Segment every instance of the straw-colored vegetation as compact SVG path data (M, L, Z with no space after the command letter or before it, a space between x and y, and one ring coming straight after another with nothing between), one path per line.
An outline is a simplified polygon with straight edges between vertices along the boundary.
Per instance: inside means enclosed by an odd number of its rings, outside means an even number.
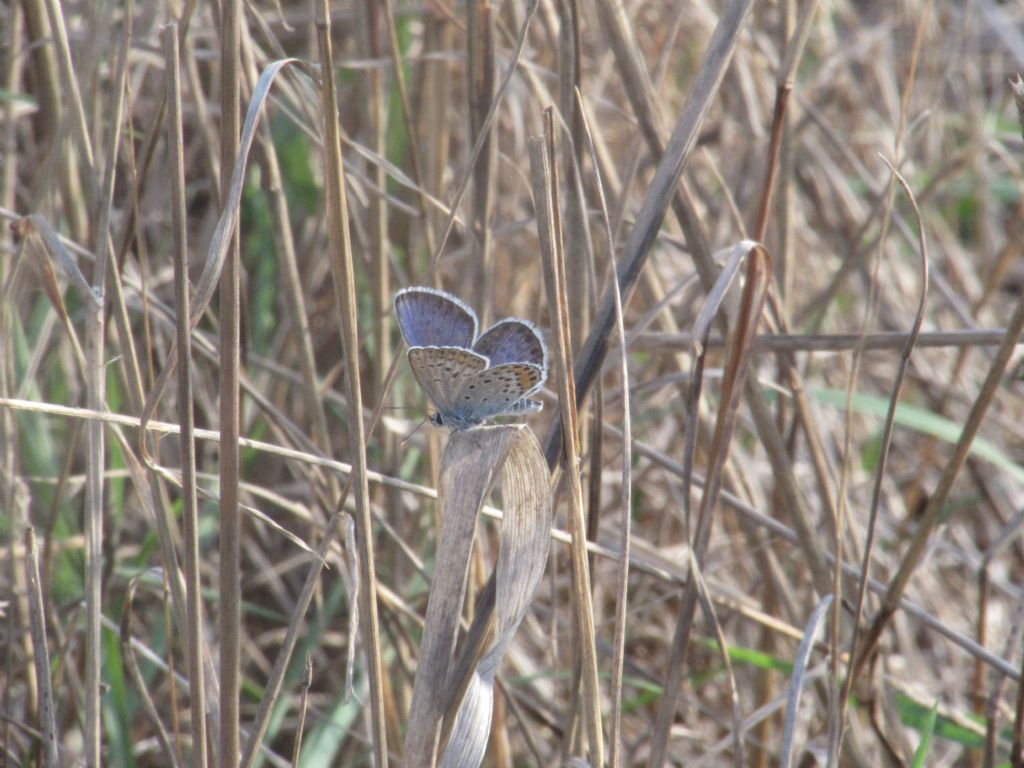
M13 766L446 765L485 765L1022 765L1024 604L1024 383L1017 346L1024 320L1022 141L1013 81L1024 66L1024 7L1016 3L566 0L124 3L17 0L0 7L0 271L0 763ZM476 307L484 325L513 314L541 327L552 355L542 410L522 428L454 434L419 424L429 409L407 366L390 303L395 290L436 285ZM445 533L440 512L458 509L460 532Z

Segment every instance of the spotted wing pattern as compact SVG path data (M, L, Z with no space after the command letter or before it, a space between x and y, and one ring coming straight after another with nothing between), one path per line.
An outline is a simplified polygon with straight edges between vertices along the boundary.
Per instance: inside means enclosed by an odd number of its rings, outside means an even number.
M421 388L436 408L438 413L445 417L455 412L459 405L457 398L465 383L487 369L488 359L464 348L446 346L434 347L413 347L409 349L408 358L414 375Z
M473 309L454 296L436 289L425 287L415 287L402 290L396 294L394 303L399 325L408 347L454 347L471 348L478 332L478 321Z
M447 412L439 410L441 417L440 423L455 429L464 429L478 424L491 417L515 411L523 412L518 405L531 392L541 384L543 375L541 367L528 363L515 362L489 367L463 379L454 395L455 405Z
M540 332L528 321L511 318L499 322L477 339L478 321L473 310L454 296L432 288L418 287L399 291L393 300L400 327L409 349L408 358L416 380L436 409L432 422L456 430L471 428L491 417L509 413L527 413L539 411L543 403L528 398L547 380L548 353Z

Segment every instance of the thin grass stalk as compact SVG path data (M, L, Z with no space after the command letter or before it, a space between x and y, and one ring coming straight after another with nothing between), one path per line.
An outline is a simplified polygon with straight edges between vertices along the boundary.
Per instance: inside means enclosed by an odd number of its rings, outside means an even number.
M754 350L759 353L772 352L839 352L855 349L863 339L864 350L902 350L910 337L909 333L901 331L890 331L862 335L856 334L762 334L757 336L753 343ZM956 348L998 346L1005 337L1006 328L978 328L947 331L920 332L917 337L915 347L920 348ZM630 336L629 341L631 349L647 351L663 348L672 353L675 348L686 348L693 344L696 336L691 332L679 333L645 332ZM719 334L701 341L708 348L723 348L727 341Z
M397 34L394 15L393 0L385 0L382 4L383 16L387 33L395 86L399 96L399 101L408 144L411 178L418 189L423 190L425 181L421 170L420 151L418 147L416 126L412 118L403 65ZM435 237L431 217L428 213L424 194L415 194L416 204L421 220L425 247L428 253L433 253L435 245Z
M318 379L310 325L299 267L287 198L284 193L280 165L273 141L266 131L261 131L258 139L261 150L261 167L265 180L265 189L274 222L274 237L278 252L283 291L290 311L297 343L296 353L298 357L304 393L304 404L311 416L313 441L328 456L331 452L330 432L323 402L323 389ZM341 490L329 475L328 482L332 496L336 498Z
M989 713L989 707L991 691L986 694L981 693L986 689L987 670L981 660L975 659L972 677L972 687L973 693L970 703L972 713L985 723L985 731L984 750L980 755L976 750L972 757L970 768L984 765L984 757L992 754L994 749L998 721L996 713ZM990 605L989 561L986 556L976 571L977 611L974 640L981 646L987 645L989 641L988 629Z
M1024 332L1024 297L1021 297L1007 325L1007 332L1002 345L998 349L980 391L971 408L960 438L944 468L937 487L920 518L917 529L897 572L887 588L882 605L875 616L856 655L854 665L850 674L855 677L862 672L866 662L873 654L884 630L899 607L899 603L936 527L943 515L952 486L969 453L971 446L998 388L1009 361Z
M3 117L2 135L0 135L0 150L6 160L0 170L0 206L14 210L18 183L19 160L17 149L18 127L16 117L17 106L12 99L7 101L0 107ZM5 56L2 65L2 79L0 86L10 93L16 92L22 80L28 58L24 56ZM11 4L6 21L6 32L8 41L21 40L25 33L25 14L21 4ZM4 242L10 242L10 235L5 235Z
M785 118L790 94L793 88L797 66L805 50L818 0L807 0L798 20L797 29L787 46L785 55L776 80L776 92L765 172L753 235L753 240L764 241L775 183L780 151L786 124Z
M886 472L895 423L896 410L909 362L923 323L929 282L929 261L924 222L911 189L895 168L883 158L894 177L904 189L917 217L920 241L920 295L914 321L899 361L881 437L879 455L869 510L860 579L853 619L853 630L849 648L850 659L856 658L860 623L865 604L868 579L873 554L878 512L880 508L883 482ZM831 765L838 765L845 725L845 712L855 678L854 674L846 674L838 701L839 713L834 731L830 729L829 752ZM840 584L839 564L842 557L841 541L836 542L836 585ZM833 661L833 676L838 681L838 661ZM832 621L834 634L838 628L838 616L834 615ZM847 415L847 433L851 429ZM852 398L852 391L848 391L848 398Z
M630 397L630 382L621 294L613 271L615 242L602 178L590 127L578 87L574 93L582 131L594 171L594 179L609 251L609 265L612 269L609 282L615 302L615 331L619 340L619 362L621 385L623 394L622 439L622 476L619 551L619 567L617 576L612 661L611 703L609 718L610 731L608 748L610 768L618 768L622 760L622 694L625 654L626 620L628 613L628 584L631 540L632 476L632 427ZM600 419L598 432L603 433L604 420ZM595 436L595 445L600 443Z
M752 5L741 0L729 4L721 15L681 117L668 143L663 145L656 105L646 73L639 64L641 60L622 14L609 2L601 18L621 69L627 76L627 92L651 150L662 157L659 168L626 246L620 263L619 282L628 303L637 277L669 204L684 231L702 282L708 291L713 286L717 271L695 210L677 183L696 137L685 131L695 131L702 121L708 100L719 84L736 43L738 32ZM774 419L759 390L750 382L747 397L758 435L764 445L782 496L783 506L790 510L816 584L823 591L827 591L830 575L819 553L803 499L795 483L792 464ZM595 369L603 359L611 318L610 302L607 295L577 367L576 374L581 393L585 396ZM557 430L552 430L545 448L550 462L558 452L554 443L559 439Z
M298 708L298 720L292 754L292 765L300 765L299 761L302 741L308 706L308 696L313 680L313 667L311 655L307 654L304 667L305 672L300 700Z
M105 430L101 421L92 420L87 429L86 507L85 512L86 556L85 592L86 598L86 725L84 757L87 766L98 767L101 763L102 741L102 722L100 706L102 667L101 623L103 584L103 529L104 469L106 461ZM130 35L130 23L124 30L114 78L115 87L111 109L112 122L102 186L95 199L99 204L96 257L92 285L93 302L88 302L86 390L88 407L95 412L105 411L106 393L105 339L106 294L105 290L111 246L110 222L124 99L124 80ZM87 174L94 186L96 182L91 173ZM86 156L92 166L91 149ZM128 19L133 7L128 3ZM81 138L88 147L88 136Z
M658 233L682 172L696 142L699 129L721 82L752 0L733 0L721 15L719 23L707 47L705 57L674 131L668 142L617 266L617 277L624 306L628 304L636 287L636 283ZM582 347L574 370L575 388L580 402L585 402L605 356L614 316L614 301L610 288L603 298L586 341ZM545 452L549 465L553 467L561 455L561 425L554 425L546 438ZM703 265L698 259L698 269L710 277L709 285L713 283L714 267L709 254ZM697 238L696 232L688 232L688 237Z
M364 646L368 668L372 745L377 768L387 768L388 759L381 652L372 523L367 479L366 452L366 436L363 421L359 351L360 347L356 318L355 278L348 222L348 216L334 77L329 8L327 0L316 0L314 4L321 69L321 107L323 115L323 128L325 171L324 178L327 194L327 212L331 267L336 303L341 316L350 441L353 452L353 487L355 491L356 521L362 589L359 594Z
M24 562L29 624L32 641L34 668L38 689L38 720L40 739L43 747L42 764L48 768L57 768L60 764L59 738L56 723L56 709L57 701L54 697L50 671L52 661L50 657L46 638L44 600L40 575L38 553L34 529L29 526L24 532L25 557Z
M138 584L139 576L134 576L129 583L122 615L119 636L119 644L122 657L129 676L142 703L142 708L155 733L168 765L172 768L179 768L182 762L175 749L149 692L149 687L139 667L132 644L133 626L132 620L134 595ZM173 653L168 653L168 679L173 689L175 674L171 663L173 659ZM174 721L175 741L180 748L181 742L178 738L177 719L172 711ZM165 613L170 611L165 602Z
M750 345L762 316L771 269L769 256L762 246L754 244L747 251L747 271L740 305L734 343L729 351L720 398L721 402L708 455L709 468L697 521L691 542L690 557L696 559L698 565L703 561L710 539L714 512L720 493L723 470L735 425L739 402L748 372L751 353ZM648 765L655 768L665 761L670 728L674 717L686 651L689 641L696 607L699 598L696 581L691 579L686 586L674 634L668 672L652 735Z
M485 328L492 320L493 278L491 217L498 149L493 122L486 119L494 102L495 56L495 41L493 7L488 3L471 0L467 5L467 95L468 135L483 140L479 160L473 165L472 230L474 237L473 273L476 304L481 310L480 320Z
M1015 766L1024 765L1024 685L1018 684L1013 731L1011 759ZM1019 128L1024 136L1024 81L1018 73L1016 81L1011 84L1017 109ZM1022 660L1019 680L1024 680L1024 660Z
M388 313L393 292L390 283L390 264L388 256L388 236L387 175L384 166L379 163L371 165L369 172L372 185L378 190L369 201L368 251L364 257L370 265L370 289L373 309L372 336L375 341L374 361L371 369L370 396L375 399L382 397L382 387L388 370L392 351L388 332L390 325ZM366 91L366 141L370 149L380 157L387 157L387 99L384 92L384 83L382 69L376 65L367 71L363 87ZM381 61L382 4L379 0L364 0L360 7L364 27L365 53L369 61Z
M202 603L198 533L198 513L192 379L192 362L188 285L188 253L184 158L180 81L180 63L177 25L173 21L162 29L166 66L166 96L169 107L168 138L171 160L171 202L177 342L180 351L177 396L182 475L182 503L185 592L187 619L185 639L191 723L192 765L203 768L207 765L207 735L203 660Z
M240 362L240 236L236 221L229 234L229 242L220 282L219 340L220 344L219 377L220 479L219 538L219 587L220 698L219 765L228 768L238 764L240 748L241 607L241 511L239 507L240 458L239 454L240 412L239 370ZM220 7L220 170L222 179L231 178L239 147L240 84L243 73L240 51L242 9L239 0L223 0ZM230 204L227 187L221 186L221 209Z
M169 703L171 710L171 725L174 736L174 743L180 749L182 744L180 714L180 708L178 698L177 674L175 668L175 656L172 651L166 654L168 672L167 676L169 692ZM162 617L165 636L171 638L173 631L170 581L172 577L168 569L164 568L161 571L161 581ZM122 636L121 640L130 646L130 637ZM140 674L135 681L138 687L138 680L142 679Z
M428 271L433 272L450 235L462 200L473 176L473 170L477 163L486 142L487 130L494 120L503 97L515 72L523 52L529 27L538 7L538 0L529 0L511 61L500 81L489 109L483 121L480 132L466 161L466 170L452 202L436 249L432 255Z
M697 597L706 620L712 630L725 672L731 706L732 722L733 762L734 768L742 768L747 764L744 759L743 739L744 731L736 681L728 644L706 583L696 558L690 557L688 561L688 577L695 585Z
M778 178L774 211L775 226L771 238L766 243L775 257L775 280L782 308L788 321L794 296L796 270L790 247L794 240L794 213L793 204L797 179L796 174L796 160L800 142L793 129L795 121L793 111L788 109L784 115L778 159ZM799 19L798 0L785 0L781 4L778 30L779 48L784 49L792 38Z
M802 58L817 0L809 0L799 14L794 34L794 16L798 15L796 0L783 2L782 29L782 43L786 51L776 79L776 96L761 200L753 235L756 240L764 242L771 202L776 183L780 185L779 225L776 238L780 245L776 253L776 281L781 295L775 305L780 324L784 326L789 316L787 302L791 300L793 271L786 250L790 237L791 219L789 215L788 185L792 182L794 143L791 129L792 113L786 108L793 87L797 62ZM826 462L819 437L810 420L800 419L808 439L808 444L823 499L832 498L827 480ZM764 704L774 697L774 678L768 670L762 670L757 677L756 702ZM781 357L779 364L785 376L796 385L798 414L805 414L802 383L797 379L796 369L791 360ZM772 722L767 718L760 722L753 736L757 742L770 743ZM780 398L775 408L780 429L787 419L785 399ZM767 763L768 750L756 750L754 764L759 768ZM772 652L772 641L766 632L762 649ZM765 552L757 557L764 561L771 557ZM776 176L781 170L781 176L776 182ZM839 526L833 524L833 534ZM836 708L830 705L830 713Z
M84 176L89 200L94 203L98 200L99 192L98 182L93 173L95 169L95 160L92 142L87 128L82 96L70 50L66 27L61 7L57 0L44 0L53 35L51 42L56 53L62 91L68 100L70 113L69 118L72 131L82 157L85 168Z
M105 453L103 424L96 420L88 422L86 439L87 453L85 527L86 551L86 631L85 642L86 664L86 695L84 703L86 718L84 760L88 768L98 768L101 764L102 727L100 705L102 653L101 635L103 552L103 484ZM103 306L91 307L87 345L87 399L89 410L102 411L105 391L105 369L103 363Z
M1015 766L1023 765L1024 751L1024 686L1022 682L1024 678L1024 670L1017 669L1017 687L1016 698L1014 702L1014 720L1012 733L1011 754L1011 764ZM1007 650L1020 647L1021 634L1019 625L1012 638L1016 642L1012 644L1008 641ZM991 719L995 720L997 707L997 703L993 701ZM1024 661L1020 662L1024 666Z
M558 67L558 109L569 139L568 150L561 155L561 174L565 180L559 193L564 203L561 213L563 248L567 261L566 270L576 278L569 283L570 333L574 346L572 350L574 359L585 337L596 299L596 284L593 256L579 170L586 149L581 120L575 94L581 83L581 56L579 7L577 0L559 0L554 4L558 17L559 46ZM582 455L586 455L590 446L589 421L584 419L579 437ZM588 535L594 535L598 521L588 513ZM596 460L601 461L599 452Z
M8 553L14 552L17 530L28 527L27 505L18 502L20 484L16 467L16 422L14 412L3 408L0 420L0 502L7 511L9 528L4 538ZM0 395L6 396L10 393L15 366L11 340L12 312L7 300L9 280L18 269L10 260L5 260L0 266L0 282L4 286L0 294ZM27 614L27 590L18 589L22 594L9 609L4 624L7 634L4 646L2 665L5 679L14 680L15 645L11 640L16 634L16 628ZM14 168L4 167L2 201L5 207L11 206L15 185ZM20 587L17 558L11 554L5 558L2 572L10 585ZM38 702L36 676L28 671L25 675L26 700L30 706ZM0 747L5 755L11 753L11 724L4 718L0 725ZM18 5L14 7L11 22L12 39L18 39L23 16ZM14 93L13 85L18 82L20 64L11 61L5 85ZM6 685L0 695L0 704L5 712L10 712L14 686ZM9 119L4 137L4 148L14 147L15 123ZM5 108L5 118L13 111L15 105L9 102ZM61 473L58 489L65 482L68 470ZM73 428L69 437L76 438L80 433L80 428ZM16 161L12 155L10 163L5 165L14 166ZM70 461L70 455L65 458L65 466ZM44 548L51 542L46 538ZM5 156L14 154L6 151ZM51 509L56 510L56 502Z
M779 761L781 768L792 768L794 758L797 753L794 743L794 737L800 699L807 676L807 666L813 647L814 639L825 622L826 614L835 596L830 594L821 599L809 619L794 662L787 698L787 707L782 734Z
M420 129L409 133L410 140L420 142L424 161L422 184L426 195L442 197L449 162L451 121L447 119L450 107L450 90L444 85L450 77L452 64L443 59L425 62L419 69L419 76L413 91L417 100L409 109L418 116ZM454 47L456 26L451 20L434 14L427 14L424 19L424 50L448 50ZM410 266L419 266L422 260L429 266L429 260L437 250L436 234L445 218L437 207L429 207L425 229L432 236L424 259L414 258L410 249ZM424 271L421 267L412 270L412 274Z
M604 765L604 747L596 653L596 643L590 578L586 549L586 530L578 465L579 452L576 395L571 370L571 344L558 203L552 113L549 107L545 112L545 137L530 139L530 153L534 196L549 305L552 311L556 342L554 359L558 373L559 399L563 435L565 476L568 482L574 605L577 628L583 689L580 704L590 750L589 759L592 765Z

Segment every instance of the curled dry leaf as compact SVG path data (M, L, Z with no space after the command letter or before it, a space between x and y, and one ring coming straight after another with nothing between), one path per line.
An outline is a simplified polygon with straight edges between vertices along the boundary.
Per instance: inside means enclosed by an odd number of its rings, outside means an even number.
M436 553L436 566L429 598L404 750L405 765L433 765L438 751L440 731L452 670L455 641L465 595L466 577L476 520L498 473L504 471L502 489L504 512L496 571L497 596L492 643L480 655L462 698L452 706L458 710L439 766L478 766L482 760L489 732L495 672L528 608L544 569L548 551L552 509L547 466L534 434L524 426L505 425L479 428L452 433L443 455L441 477L442 522Z

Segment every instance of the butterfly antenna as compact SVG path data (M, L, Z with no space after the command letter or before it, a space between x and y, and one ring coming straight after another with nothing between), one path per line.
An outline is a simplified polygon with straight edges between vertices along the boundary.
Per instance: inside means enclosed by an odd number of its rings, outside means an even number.
M404 447L407 442L419 431L428 420L428 418L424 418L400 441L399 446Z

